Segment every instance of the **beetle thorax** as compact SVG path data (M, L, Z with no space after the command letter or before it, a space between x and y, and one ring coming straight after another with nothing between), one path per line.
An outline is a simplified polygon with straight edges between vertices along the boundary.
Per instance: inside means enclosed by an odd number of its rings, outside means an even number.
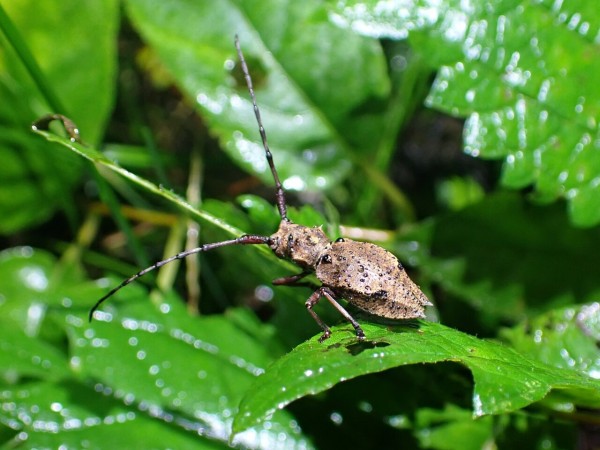
M279 258L288 259L294 262L304 268L314 268L325 251L329 250L331 246L331 242L320 227L308 227L292 223L284 220L281 223L277 232L271 236L273 242L270 247Z

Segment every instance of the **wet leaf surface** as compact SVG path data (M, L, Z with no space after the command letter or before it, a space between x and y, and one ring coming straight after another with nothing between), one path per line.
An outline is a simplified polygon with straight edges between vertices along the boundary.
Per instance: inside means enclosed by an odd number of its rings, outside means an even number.
M600 350L599 346L600 338L600 303L594 303L549 311L537 317L530 319L511 329L503 329L502 336L521 352L530 355L538 360L555 367L578 371L586 374L595 379L600 379Z
M213 132L220 140L222 146L237 163L254 173L258 173L264 181L271 182L246 88L238 68L233 39L234 34L238 34L253 77L264 123L269 135L269 140L284 186L291 190L322 190L338 183L349 174L350 164L348 158L350 152L365 152L376 145L371 128L382 130L384 114L357 114L355 109L366 101L383 99L390 89L381 48L351 32L330 26L324 6L318 1L294 2L200 2L190 9L178 1L167 4L159 1L129 0L126 5L133 23L159 55L162 62L191 99L196 101ZM328 44L315 53L315 35ZM344 89L330 89L331 83L345 86ZM357 71L363 73L362 82L354 75ZM352 67L352 71L339 70L339 66ZM318 59L308 60L309 54Z
M482 340L436 323L419 322L417 326L385 327L372 324L363 324L368 339L362 343L355 340L350 326L334 327L332 338L321 345L316 337L300 345L267 369L242 401L239 413L234 422L234 431L240 431L262 420L289 403L305 395L316 395L338 383L358 376L381 371L407 364L430 363L449 361L465 364L471 371L474 379L473 402L473 412L475 416L510 412L541 400L554 389L560 390L561 395L580 405L598 407L600 403L600 382L574 371L558 370L548 365L534 361L511 348L492 341Z
M143 413L136 413L110 397L101 395L91 388L70 381L57 384L41 383L31 383L15 388L8 388L0 391L0 401L3 406L2 423L18 430L26 430L27 433L16 435L13 441L13 445L25 445L31 448L53 448L61 445L70 448L119 448L125 446L129 448L162 448L169 447L209 449L228 448L224 444L199 438L191 433L186 433L157 418L151 418Z
M578 225L589 226L600 222L599 191L600 170L598 130L600 114L600 86L591 79L600 69L596 39L600 24L600 14L584 2L555 3L549 0L532 2L513 0L498 1L493 4L447 0L434 4L420 0L391 2L346 0L334 4L334 20L363 34L381 37L408 37L439 71L427 102L433 107L467 119L464 131L465 151L474 156L504 160L503 181L506 186L517 188L533 184L540 198L548 202L561 197L568 198L572 221Z
M137 285L116 296L115 303L96 313L96 320L90 325L87 320L89 305L107 289L102 285L72 280L67 282L57 279L36 291L41 298L55 295L62 300L62 308L42 309L36 319L42 324L27 335L29 321L10 322L10 317L29 317L38 300L32 295L28 298L11 289L16 279L0 276L0 309L3 325L0 332L1 398L0 422L16 431L26 431L25 440L28 446L74 443L88 441L99 442L108 433L135 428L130 437L133 442L145 430L155 430L160 441L191 442L198 438L197 448L219 448L231 438L231 424L241 398L253 381L273 359L272 352L280 353L274 345L263 345L267 329L242 314L196 318L189 316L179 298L149 300L147 292ZM281 445L285 448L311 448L310 444L287 412L280 412L269 421L267 427L257 427L237 436L233 442L246 447L265 448ZM0 262L0 275L12 273L36 274L38 280L51 280L56 263L47 253L29 249L25 252L5 251ZM49 334L46 325L52 326L53 333Z

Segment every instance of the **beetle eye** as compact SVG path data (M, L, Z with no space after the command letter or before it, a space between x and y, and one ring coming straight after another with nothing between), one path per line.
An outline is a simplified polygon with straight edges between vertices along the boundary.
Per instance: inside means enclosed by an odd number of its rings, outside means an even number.
M340 242L345 242L345 239L341 237L337 239L336 240L335 242L337 243Z
M330 255L328 254L326 254L321 257L321 262L323 263L330 264L332 261L332 259Z

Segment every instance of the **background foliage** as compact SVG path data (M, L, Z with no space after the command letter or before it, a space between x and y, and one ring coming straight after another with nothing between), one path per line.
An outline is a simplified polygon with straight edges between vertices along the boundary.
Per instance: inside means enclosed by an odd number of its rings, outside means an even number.
M598 45L600 15L591 2L512 1L257 1L199 2L140 0L44 3L15 0L0 3L0 230L5 249L0 255L0 438L3 448L225 448L230 445L246 448L539 448L595 448L600 400L600 319L598 267L600 200ZM422 323L385 323L354 311L369 339L358 344L350 327L325 305L317 311L335 330L331 339L319 345L318 328L303 307L309 291L271 287L270 280L298 270L259 247L227 248L202 255L179 269L175 263L118 293L87 323L88 308L112 286L141 267L200 242L213 242L248 232L270 235L278 225L270 178L233 44L237 32L248 61L271 146L291 204L295 223L323 226L332 238L342 235L373 240L397 254L435 305ZM50 111L65 114L78 124L84 144L70 141L59 127L31 132L31 122Z

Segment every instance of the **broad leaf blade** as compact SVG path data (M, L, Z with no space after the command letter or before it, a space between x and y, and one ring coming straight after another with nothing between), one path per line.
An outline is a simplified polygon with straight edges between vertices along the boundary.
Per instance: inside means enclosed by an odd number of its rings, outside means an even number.
M127 301L118 310L96 314L97 319L91 326L81 317L71 316L67 317L76 369L83 377L97 380L104 390L112 393L127 404L133 404L154 416L163 417L174 416L202 434L227 443L231 436L231 423L241 398L271 359L262 343L239 329L225 317L190 318L184 309L180 299L165 300L152 307L143 294L144 303L136 302L140 292L129 291ZM253 448L271 448L278 440L280 433L285 435L290 448L309 444L291 425L291 418L286 412L273 417L267 428L259 427L237 436L234 443Z
M0 421L17 430L24 431L14 438L12 443L30 448L89 448L91 442L95 448L176 448L213 449L226 448L225 444L199 437L194 433L186 432L171 426L159 419L147 417L143 413L135 412L111 398L100 394L94 389L72 381L53 384L45 383L31 383L4 390L0 394L0 401L4 407L0 416Z
M598 347L600 340L600 304L596 302L590 304L549 311L511 329L502 330L502 336L506 339L518 350L552 366L568 370L576 370L587 374L594 379L600 379L600 351Z
M232 39L238 34L253 77L262 117L284 186L289 189L323 189L334 184L347 175L350 167L347 157L352 147L366 152L376 144L373 134L364 131L383 127L382 115L359 114L354 110L368 100L378 101L385 98L390 89L381 48L375 42L331 26L322 3L312 0L299 3L293 1L195 2L193 9L182 1L130 0L125 3L133 23L189 97L198 104L213 134L219 138L222 146L239 165L271 182L254 116L243 78L230 70L238 63ZM331 89L334 84L343 88Z
M26 252L16 250L3 252L0 259L0 309L3 315L0 339L1 381L9 387L2 391L0 421L12 429L32 432L28 446L60 439L46 434L65 434L65 441L72 442L83 439L100 439L111 430L125 430L139 419L142 429L155 430L158 440L168 439L173 432L175 441L189 441L191 436L200 440L199 446L206 445L206 437L225 443L229 442L231 424L241 398L256 377L281 351L276 345L265 345L265 337L273 333L271 329L241 314L197 318L190 316L179 298L150 298L146 290L134 285L119 293L96 314L97 318L91 325L87 320L88 307L107 290L98 283L82 282L71 276L60 279L61 266L51 255L30 249ZM301 433L288 413L282 410L265 427L257 427L236 437L233 444L251 448L272 448L284 438L286 448L311 448L311 444ZM16 287L21 282L21 291Z
M451 361L463 364L472 371L475 384L473 395L473 411L476 416L514 411L542 399L553 389L560 389L561 393L581 405L596 407L600 405L600 382L575 372L560 370L527 358L513 349L491 341L482 340L436 323L420 322L418 328L399 327L391 328L369 324L362 325L369 340L362 343L357 342L348 326L334 328L331 340L319 345L316 337L300 345L275 363L258 379L254 389L250 390L240 405L240 411L234 423L234 432L239 432L263 419L289 403L305 395L313 395L323 391L342 381L362 375L378 372L402 365Z
M57 351L54 347L43 341L28 335L16 324L11 320L4 317L0 319L0 379L5 383L13 384L23 378L34 378L55 380L68 376L67 361L64 355Z
M416 50L424 53L432 65L440 70L427 102L432 106L458 116L468 117L464 138L466 151L475 156L504 159L503 183L511 187L522 187L533 183L540 198L550 201L562 196L568 199L573 223L588 226L600 222L599 154L600 88L594 77L600 70L600 59L596 58L598 48L596 38L600 24L600 11L582 2L559 3L548 1L530 2L507 0L491 3L447 0L434 4L419 0L384 2L376 0L366 1L350 1L336 2L334 19L365 34L399 38L409 36Z

